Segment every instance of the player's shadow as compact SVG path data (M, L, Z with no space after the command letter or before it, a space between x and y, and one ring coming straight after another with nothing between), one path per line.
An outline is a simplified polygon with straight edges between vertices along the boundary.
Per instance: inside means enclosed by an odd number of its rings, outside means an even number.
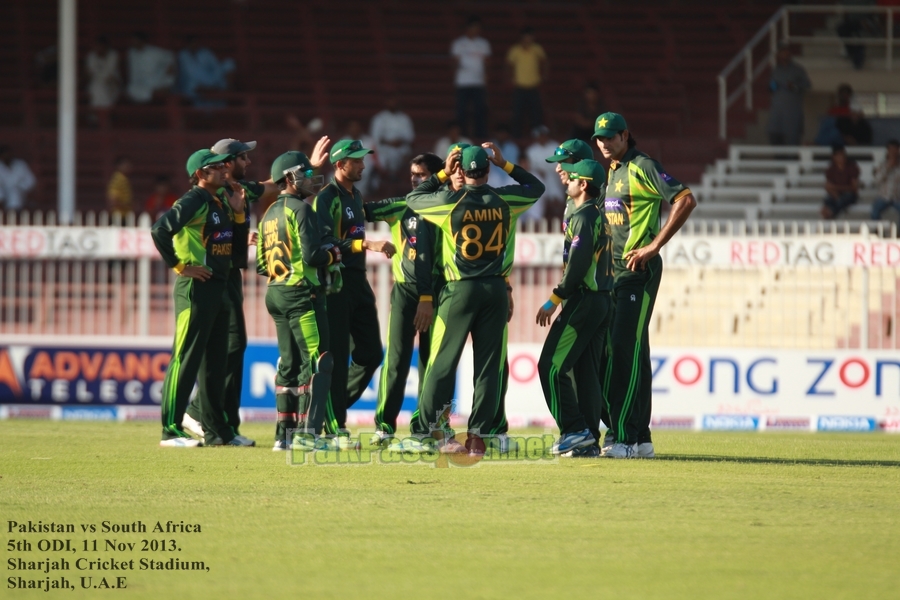
M752 464L771 464L825 466L878 467L900 467L900 461L892 460L848 460L824 458L820 459L752 457L709 455L697 455L667 454L656 456L655 460L687 462L726 462Z

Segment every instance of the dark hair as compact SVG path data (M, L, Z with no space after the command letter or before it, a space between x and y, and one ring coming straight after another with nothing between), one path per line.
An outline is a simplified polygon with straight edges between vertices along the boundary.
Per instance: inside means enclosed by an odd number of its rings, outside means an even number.
M454 127L455 127L459 128L460 126L459 122L454 119L450 119L446 124L447 129Z
M481 18L477 15L472 15L468 17L466 24L467 28L472 26L475 25L481 25L482 23Z
M411 165L417 165L422 166L429 171L432 175L439 172L442 168L445 162L439 157L432 153L426 153L415 156L410 162Z
M194 186L199 184L199 180L198 176L195 173L190 176L190 183L193 187Z
M119 166L124 162L130 162L130 158L126 155L118 155L115 160L115 166Z
M633 134L630 130L623 130L622 130L617 133L623 133L624 131L628 131L629 134L627 142L628 149L633 149L637 146L637 142Z
M521 31L521 35L533 35L534 33L534 29L529 26L525 26Z
M845 153L846 149L844 145L842 144L835 144L833 145L832 146L832 155L834 155L840 153Z
M489 167L484 167L484 168L472 170L468 170L464 171L465 178L475 179L479 179L485 177L488 173Z
M96 42L103 45L108 46L110 45L108 37L105 35L98 35L96 38Z
M900 147L900 142L895 138L891 138L893 139L889 139L886 143L886 146L891 146Z
M135 31L133 35L133 37L142 41L143 42L147 43L149 38L148 37L147 33L143 31Z
M601 193L599 186L593 183L588 181L587 184L586 191L589 197L594 198L599 198Z

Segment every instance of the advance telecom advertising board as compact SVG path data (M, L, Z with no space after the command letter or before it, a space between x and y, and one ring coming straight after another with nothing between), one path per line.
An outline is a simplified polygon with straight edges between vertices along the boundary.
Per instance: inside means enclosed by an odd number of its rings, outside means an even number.
M812 351L743 349L655 348L652 353L653 377L653 427L716 430L764 430L849 431L900 430L900 359L895 352L842 350ZM69 419L104 419L151 418L159 407L162 382L169 360L168 342L159 341L136 346L106 345L102 343L0 345L0 417L46 417ZM541 344L510 344L508 352L510 371L507 412L511 426L554 426L541 391L537 368ZM274 417L274 372L278 355L275 343L251 342L245 356L242 409L261 418ZM467 350L460 364L456 392L456 412L463 416L470 410L473 385L471 353ZM349 415L352 424L371 425L377 400L376 389L379 372ZM416 406L418 374L414 355L402 410L411 412Z

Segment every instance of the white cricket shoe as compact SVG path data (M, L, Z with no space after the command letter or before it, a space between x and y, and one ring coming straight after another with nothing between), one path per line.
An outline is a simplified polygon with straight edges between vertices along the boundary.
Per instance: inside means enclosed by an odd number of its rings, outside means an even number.
M183 430L187 431L197 436L202 439L206 436L201 423L190 416L189 414L185 413L181 424Z
M654 458L655 456L654 447L652 442L645 442L637 445L637 458Z
M620 459L628 459L635 458L637 453L637 444L632 444L616 443L608 450L604 456L607 458Z
M162 447L197 447L204 446L202 442L193 438L183 437L176 437L168 439L161 440L159 444Z

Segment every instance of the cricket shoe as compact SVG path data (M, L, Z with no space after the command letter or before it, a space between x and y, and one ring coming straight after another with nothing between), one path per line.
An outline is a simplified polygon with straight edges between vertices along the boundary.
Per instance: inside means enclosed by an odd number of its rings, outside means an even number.
M255 441L247 439L242 436L236 436L227 442L224 442L220 436L215 438L207 444L208 446L219 447L227 446L238 447L248 447L255 446Z
M600 451L603 457L616 442L616 437L611 429L607 429L605 433Z
M394 439L394 435L385 431L381 430L377 430L371 437L369 442L370 446L377 447L383 447L388 446L392 444Z
M510 439L507 433L501 433L489 438L489 446L502 454L506 454L512 451L515 452L518 446L515 440Z
M563 454L572 450L582 447L594 444L596 440L588 428L581 431L561 435L559 440L551 449L551 453L557 455Z
M654 447L652 442L646 442L644 443L639 443L637 446L637 458L654 458L655 456Z
M432 446L415 437L410 437L400 441L396 441L387 448L391 452L399 453L418 454L432 452L434 450Z
M636 458L637 454L637 444L632 444L616 443L603 455L607 458L620 459L629 459Z
M295 433L292 438L292 442L290 448L294 450L308 451L323 450L337 450L336 442L332 439L317 436L311 433Z
M452 437L437 442L437 448L441 454L465 454L470 451L462 444Z
M190 416L189 414L185 413L181 424L183 429L202 439L206 436L201 423Z
M340 451L353 451L362 449L359 441L352 438L348 435L339 435L334 438L334 448Z
M595 445L576 448L562 455L563 457L576 458L598 458L601 456L599 448Z
M187 437L176 437L168 439L161 440L159 444L162 447L200 447L204 444L199 440Z
M283 451L287 451L290 447L288 443L285 439L280 439L275 441L272 450L275 452Z

